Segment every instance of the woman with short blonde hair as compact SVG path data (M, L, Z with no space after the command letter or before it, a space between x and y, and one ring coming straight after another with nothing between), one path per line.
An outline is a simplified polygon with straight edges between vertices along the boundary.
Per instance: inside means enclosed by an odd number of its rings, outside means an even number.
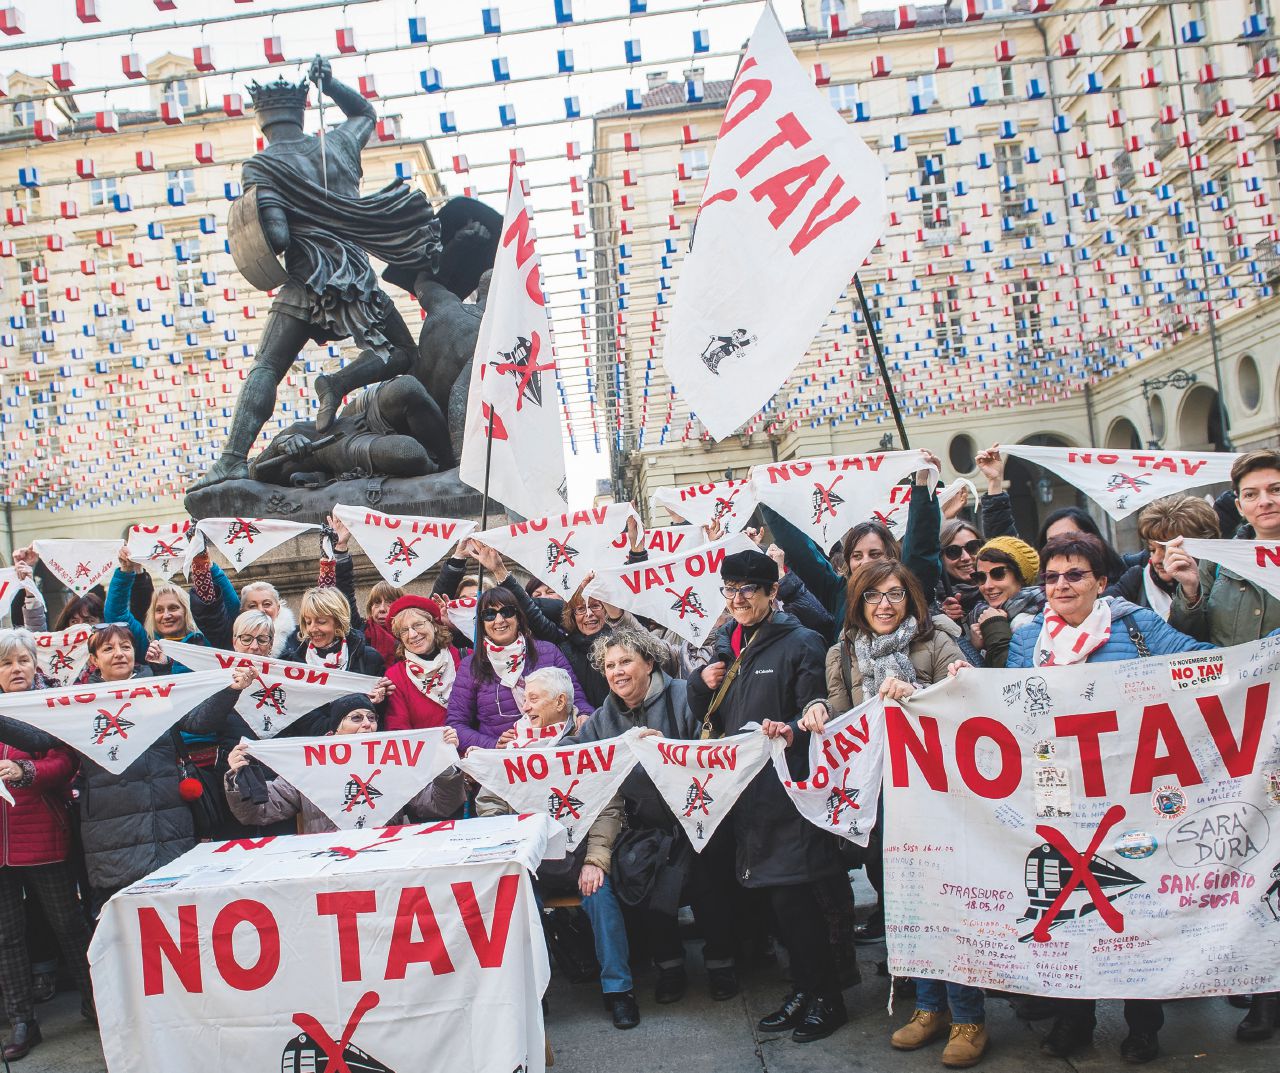
M336 670L345 670L381 678L385 667L382 657L367 644L362 631L352 628L350 605L341 591L332 585L308 589L301 598L299 605L297 637L286 649L281 658Z

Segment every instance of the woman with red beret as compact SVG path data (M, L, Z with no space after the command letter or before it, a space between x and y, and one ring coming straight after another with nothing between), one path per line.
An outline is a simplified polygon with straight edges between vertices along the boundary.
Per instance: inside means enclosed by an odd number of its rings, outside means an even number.
M396 685L389 698L383 728L388 731L442 727L461 656L451 644L451 630L434 599L417 595L405 595L395 600L387 612L386 620L397 643L394 662L387 669L386 676Z

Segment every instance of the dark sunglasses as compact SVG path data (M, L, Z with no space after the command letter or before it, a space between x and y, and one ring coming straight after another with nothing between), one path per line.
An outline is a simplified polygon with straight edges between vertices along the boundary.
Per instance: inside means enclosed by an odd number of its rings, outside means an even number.
M1042 574L1043 583L1045 588L1055 587L1060 580L1064 580L1071 586L1078 585L1088 577L1094 576L1094 572L1090 570L1082 570L1073 568L1063 572L1047 571Z
M979 585L983 584L989 578L994 581L1002 581L1013 571L1012 567L1001 565L990 567L987 571L976 570L972 576L973 582Z
M517 619L518 613L514 607L500 607L490 607L481 613L481 619L485 622L492 622L501 617L505 619Z
M942 553L946 558L952 561L958 561L963 553L967 552L971 557L976 556L983 543L979 540L975 539L963 544L953 544L943 548Z

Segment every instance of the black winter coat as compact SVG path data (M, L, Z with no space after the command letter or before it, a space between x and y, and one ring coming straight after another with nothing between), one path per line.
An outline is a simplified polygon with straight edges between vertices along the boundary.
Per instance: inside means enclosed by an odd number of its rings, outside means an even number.
M348 664L344 670L377 678L384 676L385 664L380 654L366 643L362 631L352 628L345 637L348 650ZM285 648L280 658L287 661L302 663L306 662L305 649L309 643L305 637L295 637Z
M178 786L182 776L170 733L164 733L120 775L113 774L82 755L77 779L80 831L91 887L107 896L167 864L194 847L197 842L191 806L179 796ZM178 730L197 735L218 735L239 697L239 692L227 687L202 702L176 724ZM0 741L28 752L42 752L62 742L51 734L7 717L0 717ZM134 677L150 677L149 669L141 668Z
M771 719L791 722L796 737L786 754L792 780L808 778L808 735L795 725L808 703L827 696L825 672L826 647L821 637L786 612L778 612L757 628L758 632L743 651L740 670L711 719L715 729L729 735L740 732L747 724ZM737 879L745 888L799 885L842 872L836 839L803 818L791 802L771 764L767 764L743 792L731 811L735 837ZM698 672L687 683L690 708L700 725L714 694ZM731 634L740 627L731 621L715 633L716 658L726 660L726 670L733 665Z

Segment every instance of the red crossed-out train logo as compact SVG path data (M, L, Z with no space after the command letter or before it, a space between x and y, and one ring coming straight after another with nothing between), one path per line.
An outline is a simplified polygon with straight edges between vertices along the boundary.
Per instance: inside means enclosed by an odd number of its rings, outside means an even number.
M261 531L255 523L257 519L250 520L236 518L229 524L226 540L228 544L243 540L250 544L254 543L254 537L261 535Z
M834 479L829 486L824 486L819 482L815 482L812 497L812 508L814 512L814 523L821 521L824 516L828 514L834 519L837 515L835 509L846 501L833 490L843 477L842 473Z
M350 1043L364 1016L378 1005L380 998L376 992L371 991L364 994L357 1003L339 1038L335 1040L314 1016L302 1012L294 1013L292 1021L301 1032L286 1043L281 1059L281 1073L387 1073L395 1073L390 1068Z
M713 799L706 789L713 777L712 773L708 773L701 781L694 775L686 795L686 806L683 813L684 817L691 817L697 810L709 816L709 805L713 803Z
M665 587L664 591L676 598L670 609L677 611L681 620L685 618L687 614L700 618L706 618L705 609L696 593L693 592L693 586L689 585L682 594L670 587Z
M125 702L115 713L106 708L99 708L93 722L92 732L95 736L94 745L102 744L106 738L117 736L127 740L127 731L134 726L134 722L124 719L123 714L128 708L132 706L131 702Z
M726 496L716 496L715 505L710 522L713 526L732 513L734 509L734 500L741 490L741 486L729 491Z
M562 820L568 817L575 819L581 819L580 811L584 805L583 801L573 796L573 792L580 780L574 779L567 789L561 790L552 786L548 801L548 809L553 819Z
M570 542L574 534L574 530L570 530L562 541L550 536L548 537L547 558L547 570L553 571L566 567L576 566L574 557L580 554L579 550L573 547Z
M344 812L350 812L359 805L367 806L370 810L376 809L375 799L382 796L382 792L373 785L375 779L382 773L380 769L375 769L367 779L362 779L360 775L354 772L349 774L349 780L344 790Z
M76 567L74 573L74 577L78 578L91 576L91 572L87 563L83 562L79 562Z
M839 825L841 809L860 810L860 806L856 800L860 792L860 788L850 788L847 783L849 775L849 769L845 768L842 774L841 784L833 787L826 802L828 823L834 826Z
M412 565L413 561L419 558L419 553L414 550L414 546L424 538L420 536L407 541L402 538L397 537L390 547L386 563L392 565L401 562L406 565Z

